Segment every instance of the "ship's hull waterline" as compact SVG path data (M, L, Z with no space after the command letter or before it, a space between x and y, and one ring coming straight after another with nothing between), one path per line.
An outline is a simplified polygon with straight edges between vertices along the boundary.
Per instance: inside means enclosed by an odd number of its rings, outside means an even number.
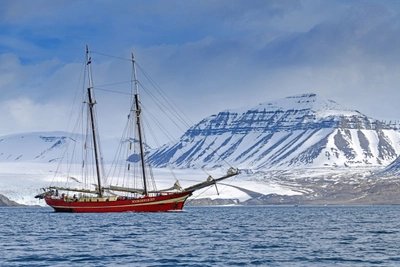
M101 199L97 198L78 199L70 198L62 198L54 199L49 197L45 199L46 203L50 206L57 212L70 212L83 213L98 212L96 213L105 212L157 212L178 211L182 209L186 200L192 193L192 191L185 191L187 192L172 193L155 196L146 196L142 198L114 198L110 200L106 197Z

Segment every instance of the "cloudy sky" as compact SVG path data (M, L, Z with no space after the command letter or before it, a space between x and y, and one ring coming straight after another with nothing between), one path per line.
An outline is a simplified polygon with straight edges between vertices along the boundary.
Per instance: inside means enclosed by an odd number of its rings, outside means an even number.
M313 92L375 118L400 118L400 1L375 0L260 0L245 1L227 0L180 1L134 0L85 1L63 0L1 0L0 8L0 135L24 132L66 130L66 122L79 81L85 56L85 44L89 45L90 50L118 57L129 58L132 50L138 63L179 106L193 122L223 110L251 106L297 94ZM120 60L95 54L92 59L95 85L110 83L106 74L122 75L124 66L120 67ZM111 103L121 101L108 96L98 100L100 105L107 101L102 131L107 136L119 135L120 126L115 119L126 111L111 109Z

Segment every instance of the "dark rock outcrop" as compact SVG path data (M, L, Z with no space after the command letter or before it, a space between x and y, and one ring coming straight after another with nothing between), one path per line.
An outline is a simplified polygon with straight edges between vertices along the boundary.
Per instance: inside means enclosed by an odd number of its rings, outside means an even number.
M16 202L11 200L4 196L5 195L0 194L0 207L4 207L19 206L24 206Z

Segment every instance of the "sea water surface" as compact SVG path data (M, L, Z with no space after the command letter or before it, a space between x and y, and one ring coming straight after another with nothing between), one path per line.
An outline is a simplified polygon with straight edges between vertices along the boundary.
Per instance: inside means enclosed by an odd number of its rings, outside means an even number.
M0 266L244 266L400 266L400 206L336 207L264 207L186 207L183 212L165 213L96 213L92 214L56 213L49 208L0 208Z

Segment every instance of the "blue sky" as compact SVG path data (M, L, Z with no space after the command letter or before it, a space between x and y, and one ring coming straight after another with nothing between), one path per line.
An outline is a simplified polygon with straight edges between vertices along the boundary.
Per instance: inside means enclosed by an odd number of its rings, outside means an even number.
M138 62L163 89L175 98L181 109L195 122L222 110L251 106L297 94L313 92L333 100L346 107L354 109L374 118L400 118L400 15L400 1L316 0L291 0L239 1L231 0L209 1L138 1L132 0L98 1L2 0L0 6L0 135L23 132L65 130L65 118L70 111L70 102L76 90L87 43L92 51L128 58L133 50ZM93 82L102 84L106 82L106 74L121 74L122 70L113 58L95 57L92 63L99 74ZM127 111L111 109L112 100L108 100L103 125L113 125L115 118ZM115 127L103 127L103 133L109 136L118 135L119 125Z

